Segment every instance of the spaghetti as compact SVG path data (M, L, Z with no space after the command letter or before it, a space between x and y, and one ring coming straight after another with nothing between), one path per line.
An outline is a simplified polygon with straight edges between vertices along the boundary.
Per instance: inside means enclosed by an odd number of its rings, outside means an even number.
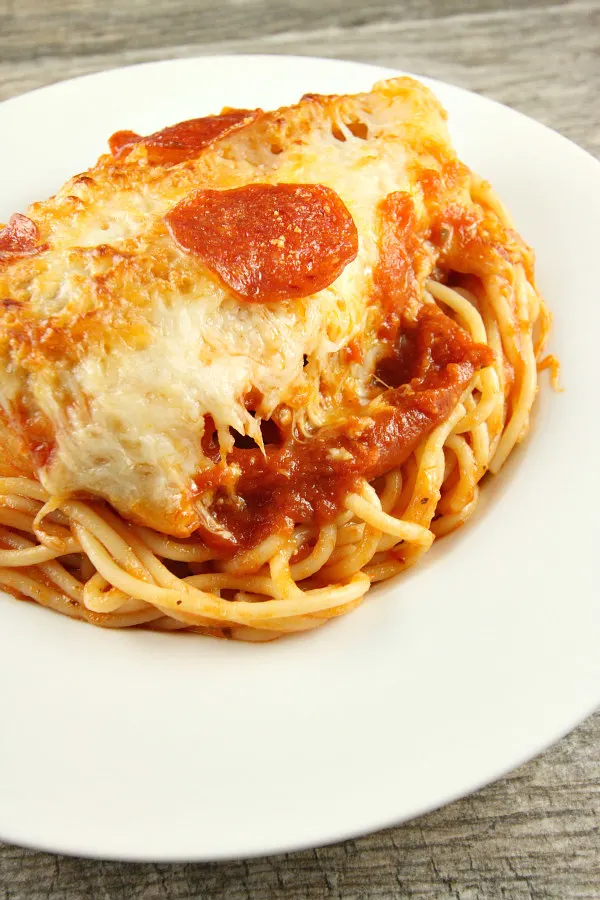
M66 615L109 628L143 626L162 631L186 631L250 641L266 641L285 634L313 629L359 606L372 583L395 577L418 561L436 539L463 525L476 509L481 480L487 472L496 473L526 432L537 389L537 369L552 364L542 358L551 318L535 287L526 257L504 259L503 279L496 278L493 269L469 268L471 256L463 248L460 261L454 248L441 253L425 280L418 287L408 317L430 312L481 349L473 365L451 359L442 372L454 372L451 407L438 411L399 464L383 465L394 456L380 454L378 465L369 463L346 479L337 478L327 512L308 521L289 505L278 519L249 509L261 522L251 539L233 549L205 524L186 537L176 537L117 512L105 500L49 493L36 478L22 473L7 457L0 480L0 585L19 599L29 599ZM489 185L470 174L470 199L484 217L498 222L506 234L515 235L511 220ZM353 444L330 442L323 447L333 461L329 470L320 456L315 476L318 490L324 492ZM360 415L377 426L386 409L381 398L402 399L404 387L390 388L382 374L380 389L361 406ZM230 448L235 459L267 460L263 451ZM219 466L218 458L208 472L205 495L214 499L219 482L209 483ZM234 509L215 531L228 532L237 522ZM393 320L395 342L403 334L407 318ZM431 388L431 373L424 372L423 391ZM279 495L274 489L269 502L275 504ZM373 456L370 443L364 459Z

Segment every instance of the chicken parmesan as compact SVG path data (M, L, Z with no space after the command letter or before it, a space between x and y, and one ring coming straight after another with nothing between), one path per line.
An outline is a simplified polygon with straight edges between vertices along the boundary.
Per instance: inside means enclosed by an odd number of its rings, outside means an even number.
M118 131L94 167L70 180L54 197L13 214L0 232L0 585L14 595L108 628L139 625L257 641L312 628L359 605L372 583L396 575L415 562L435 540L465 522L475 508L482 476L496 471L527 431L550 317L534 285L533 253L516 232L506 211L489 186L458 159L449 138L444 110L431 92L414 79L398 78L378 83L369 93L346 96L305 95L296 105L272 111L234 109L172 125L149 135Z

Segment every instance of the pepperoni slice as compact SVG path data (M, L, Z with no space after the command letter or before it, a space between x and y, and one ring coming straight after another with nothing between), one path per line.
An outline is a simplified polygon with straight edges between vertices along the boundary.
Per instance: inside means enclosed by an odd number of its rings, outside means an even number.
M255 302L268 302L304 297L327 288L358 254L358 235L352 216L339 196L329 187L318 184L252 184L229 190L200 190L189 195L168 213L165 220L171 236L182 249L195 255L243 299Z
M219 115L187 120L169 127L145 137L131 131L120 131L113 134L109 140L110 153L117 159L123 159L137 143L143 142L147 148L149 162L153 164L172 164L194 157L206 146L225 134L249 122L258 115L259 110L232 109Z
M37 226L31 219L21 214L15 214L10 217L8 224L0 230L0 260L32 255L40 251L39 242L39 232Z
M132 131L126 130L122 130L115 133L109 138L108 142L111 155L117 159L124 157L135 145L143 140L142 136Z

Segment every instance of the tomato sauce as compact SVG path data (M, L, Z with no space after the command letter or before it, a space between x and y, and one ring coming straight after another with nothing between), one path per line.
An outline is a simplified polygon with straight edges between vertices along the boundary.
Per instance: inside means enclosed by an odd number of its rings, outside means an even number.
M228 468L219 462L196 480L199 494L209 489L216 490L211 512L221 527L232 535L230 540L203 529L199 529L205 541L217 548L237 552L254 546L273 532L289 529L297 522L327 523L342 510L345 495L357 487L362 477L371 480L401 465L432 430L447 418L477 370L493 361L492 351L486 346L473 343L465 331L432 305L425 305L413 323L404 322L403 337L384 366L389 382L398 385L382 393L384 404L369 415L359 408L352 412L343 426L320 430L314 438L304 441L288 439L280 445L268 445L264 456L259 449L247 450L236 448L228 457ZM241 473L233 495L230 484L219 486L219 479L230 479L231 464L238 465ZM211 451L217 459L218 451L214 443Z

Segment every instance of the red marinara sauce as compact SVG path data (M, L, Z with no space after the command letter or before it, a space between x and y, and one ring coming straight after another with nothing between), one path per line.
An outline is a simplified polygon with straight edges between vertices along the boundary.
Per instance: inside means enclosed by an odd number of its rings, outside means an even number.
M109 138L110 153L117 159L125 158L135 145L142 143L146 146L150 164L173 164L196 157L201 150L220 137L250 122L259 114L261 110L232 109L217 115L187 120L161 130L145 137L131 131L118 131Z
M218 461L218 449L215 443L205 448L217 463L196 479L199 493L217 489L211 511L218 523L232 535L230 542L205 528L199 528L203 539L217 548L236 553L255 545L273 532L286 530L301 521L323 523L333 519L341 511L346 494L356 488L361 478L371 480L401 465L432 430L447 418L477 370L493 362L493 353L487 346L474 343L466 332L433 305L424 305L414 322L403 322L402 339L394 348L385 368L391 383L398 385L382 393L382 404L369 414L357 409L342 426L322 430L312 439L302 442L289 438L280 444L266 445L264 456L259 449L245 450L237 448L227 457L228 468ZM233 463L241 470L233 498L228 482Z
M331 285L358 253L358 235L354 220L338 194L329 187L319 184L269 184L259 183L228 190L200 190L191 194L173 208L164 219L175 242L184 250L195 255L230 288L247 302L269 302L306 297Z
M39 232L36 224L26 216L19 214L15 214L10 217L8 224L0 230L0 261L14 259L35 254L42 249L39 245Z
M399 191L388 194L379 205L380 252L374 275L375 289L384 314L385 330L388 338L393 339L401 325L403 313L410 301L418 299L420 295L419 270L426 263L429 252L425 224L419 220L412 197L409 193Z

